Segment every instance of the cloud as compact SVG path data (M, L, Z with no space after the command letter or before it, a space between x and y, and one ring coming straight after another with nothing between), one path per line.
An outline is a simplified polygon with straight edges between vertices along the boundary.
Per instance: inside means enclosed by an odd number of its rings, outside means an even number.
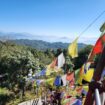
M60 37L56 35L57 36L53 35L35 35L27 33L16 33L12 32L8 33L0 32L0 40L1 38L4 39L2 38L7 39L24 39L37 40L41 40L49 42L58 42L71 43L76 37L75 36L67 37L63 36L65 37ZM91 44L95 44L95 43L99 36L84 36L82 37L83 36L80 37L78 42L80 43Z
M88 37L84 36L86 37L81 37L79 38L79 42L85 43L88 44L95 44L98 38L98 36L86 36Z

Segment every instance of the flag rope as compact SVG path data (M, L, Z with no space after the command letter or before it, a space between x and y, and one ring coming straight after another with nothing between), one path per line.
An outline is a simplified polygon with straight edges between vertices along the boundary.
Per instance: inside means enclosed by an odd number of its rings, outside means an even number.
M105 13L105 10L100 14L88 25L79 35L79 37L83 35L95 22Z

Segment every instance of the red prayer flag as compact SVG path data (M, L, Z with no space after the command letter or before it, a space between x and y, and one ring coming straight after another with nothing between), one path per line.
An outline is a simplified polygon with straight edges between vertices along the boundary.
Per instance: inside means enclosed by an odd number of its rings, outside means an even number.
M105 34L101 36L97 41L93 49L92 53L95 54L101 53L103 49L103 46L105 42Z
M72 97L68 103L65 105L72 105L78 100L74 97Z
M102 52L105 41L105 34L101 36L97 41L94 47L93 48L93 49L90 56L89 57L88 61L92 61L94 56L97 54L101 53Z
M53 67L57 66L57 62L58 62L57 58L55 58L50 65L51 68L55 68Z
M76 88L77 93L80 94L81 94L83 88L84 87L80 86Z
M68 73L66 79L67 80L70 82L70 87L74 85L75 81L74 74L74 72L70 72L72 73Z

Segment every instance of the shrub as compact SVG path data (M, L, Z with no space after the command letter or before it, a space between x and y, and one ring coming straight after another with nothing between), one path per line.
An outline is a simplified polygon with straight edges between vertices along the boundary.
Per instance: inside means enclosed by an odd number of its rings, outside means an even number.
M14 94L11 92L7 90L9 89L4 88L0 88L0 105L4 105L10 100L14 98Z

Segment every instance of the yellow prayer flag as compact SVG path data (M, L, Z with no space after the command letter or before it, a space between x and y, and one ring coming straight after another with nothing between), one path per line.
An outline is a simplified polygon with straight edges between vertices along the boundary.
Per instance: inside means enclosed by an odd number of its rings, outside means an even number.
M51 79L47 79L46 82L48 84L52 86L53 86L55 78L49 78Z
M78 83L81 85L82 85L82 81L84 80L88 82L91 82L92 78L93 78L94 70L95 69L91 68L86 72L88 73L84 74L80 75L80 76L77 82Z
M48 65L46 71L46 76L50 75L52 72L52 68L50 68L50 65Z
M69 45L68 50L68 54L73 58L78 57L78 50L77 43L78 37Z
M84 73L84 64L80 69L79 73L79 77L77 81L77 84L78 82L81 86L82 85L83 73L84 75L83 71Z
M83 79L84 80L88 82L90 82L92 80L94 72L94 68L91 68L87 67L91 64L87 63L85 66L85 64L81 67L78 80L77 79L77 84L78 82L81 86L82 84Z
M90 68L87 72L87 73L83 75L83 79L88 82L90 82L92 79L94 72L94 68Z
M89 86L85 86L84 84L83 88L87 93L89 89Z

